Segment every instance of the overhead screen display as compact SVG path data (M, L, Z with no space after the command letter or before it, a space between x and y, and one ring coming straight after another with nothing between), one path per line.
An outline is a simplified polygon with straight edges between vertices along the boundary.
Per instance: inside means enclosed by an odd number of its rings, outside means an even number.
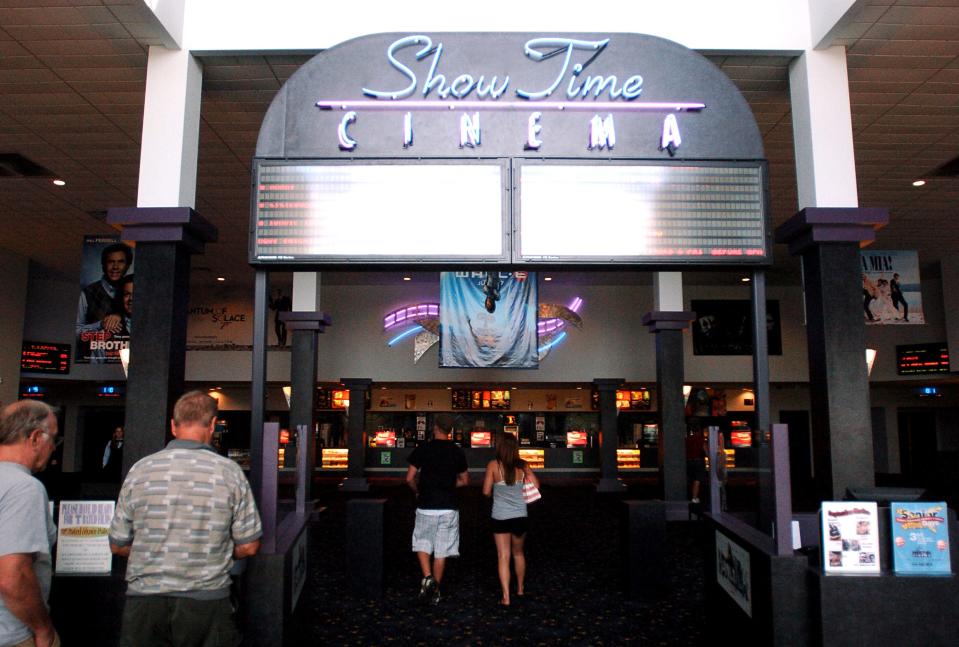
M762 168L757 164L740 166L654 165L605 163L588 165L522 164L519 170L520 203L516 260L540 262L602 262L736 264L766 262L768 253Z
M369 160L343 164L319 160L296 163L260 161L257 167L250 256L253 264L456 263L490 262L504 264L642 264L757 265L771 262L765 200L763 163L653 163L614 161L595 163L500 159L472 164L431 159L407 164Z
M427 261L508 261L504 175L507 168L500 162L481 164L448 164L436 163L400 164L260 163L257 168L253 230L251 234L251 263L357 262L361 263Z

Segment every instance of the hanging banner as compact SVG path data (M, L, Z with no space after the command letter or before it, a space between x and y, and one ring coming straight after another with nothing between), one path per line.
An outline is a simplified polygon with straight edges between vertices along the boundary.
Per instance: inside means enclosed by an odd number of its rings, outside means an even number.
M120 363L119 350L129 347L133 301L133 248L119 241L119 236L107 235L84 236L80 283L80 294L76 317L76 344L75 363Z
M747 300L691 300L691 306L697 318L692 327L693 347L694 355L753 355L753 343L751 302ZM766 305L767 335L767 347L768 355L782 355L782 339L779 300L767 300Z
M186 348L192 351L252 350L253 337L253 318L254 308L248 292L236 289L214 289L199 292L191 297L187 329ZM269 300L270 318L267 343L271 349L290 348L290 337L284 322L280 320L280 313L292 309L292 303L288 289L278 288L273 290Z
M904 325L925 323L923 310L918 255L917 251L887 250L861 251L862 282L864 318L867 325Z
M442 272L440 282L440 367L473 368L538 368L537 332L537 288L535 272Z

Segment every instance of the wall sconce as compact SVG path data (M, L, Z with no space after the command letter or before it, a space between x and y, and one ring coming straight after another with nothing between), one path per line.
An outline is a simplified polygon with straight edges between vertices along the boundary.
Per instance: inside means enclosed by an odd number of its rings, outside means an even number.
M288 408L290 407L291 401L292 387L288 385L282 387L282 391L284 395Z
M130 358L130 352L129 347L119 349L119 356L121 364L125 377L129 376L128 375L128 370Z
M871 374L877 353L877 350L868 348L865 351L867 370L867 377L871 376Z
M692 389L691 385L684 385L682 388L684 399L688 399Z

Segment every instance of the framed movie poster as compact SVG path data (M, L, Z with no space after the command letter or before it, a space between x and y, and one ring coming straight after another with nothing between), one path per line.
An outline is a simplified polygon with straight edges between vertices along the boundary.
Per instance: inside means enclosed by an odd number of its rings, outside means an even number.
M823 570L827 573L866 574L879 574L881 565L879 540L878 511L876 502L862 502L854 501L832 502L823 501L821 510Z
M693 349L695 355L753 355L752 322L751 300L691 300L691 307L696 314L696 319L692 325ZM775 300L768 300L766 306L768 355L782 355L782 337L779 302Z

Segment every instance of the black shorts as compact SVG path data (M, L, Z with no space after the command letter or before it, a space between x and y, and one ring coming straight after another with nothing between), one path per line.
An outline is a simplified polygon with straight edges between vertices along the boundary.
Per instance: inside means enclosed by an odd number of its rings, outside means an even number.
M528 518L524 516L502 520L492 519L493 534L511 534L515 536L520 537L526 534L528 529Z

